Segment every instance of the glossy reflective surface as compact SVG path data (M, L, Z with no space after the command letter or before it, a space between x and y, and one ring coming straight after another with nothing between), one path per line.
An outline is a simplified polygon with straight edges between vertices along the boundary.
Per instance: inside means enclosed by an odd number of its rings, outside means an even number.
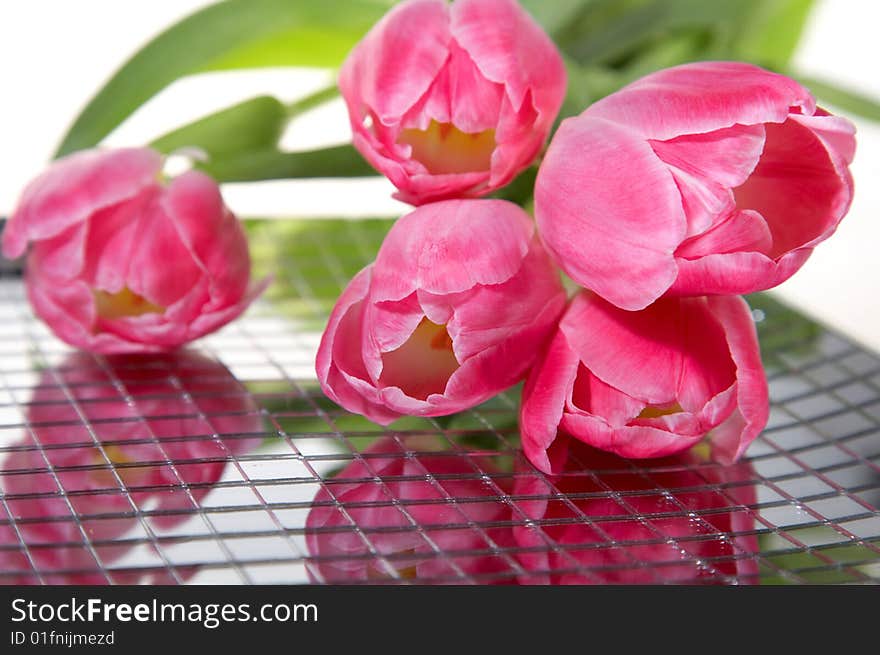
M477 451L424 451L417 437L384 437L376 441L361 457L334 476L318 494L306 522L308 550L325 580L333 582L430 579L434 581L539 584L647 584L673 582L756 583L758 579L756 522L748 507L755 504L753 473L748 464L717 468L693 453L654 461L650 470L588 447L573 447L567 471L549 479L527 465L507 476L493 466L491 458Z
M530 522L543 527L543 535L530 526L515 526L513 532L516 545L530 549L519 558L528 573L524 581L542 584L595 584L718 583L756 584L759 580L756 516L749 509L757 502L753 469L746 461L722 468L702 458L700 448L677 456L652 460L648 468L585 446L576 446L569 455L568 471L548 480L530 474L517 480L514 492ZM544 537L559 545L557 549L542 547Z
M97 584L107 582L106 568L117 566L141 547L152 557L160 557L156 544L139 536L168 534L186 523L221 479L230 458L253 449L263 438L261 418L252 398L222 364L190 351L173 355L94 358L82 353L70 353L58 366L43 371L26 406L23 436L6 446L0 467L4 483L4 524L0 534L12 583ZM124 563L112 581L170 583L190 577L195 570L186 567L177 572L125 570ZM21 540L27 551L15 547Z
M342 286L373 254L387 227L386 221L252 223L255 261L279 276L267 299L236 323L179 354L165 357L110 358L71 353L30 316L18 278L0 278L0 535L0 582L7 583L450 583L454 584L639 583L750 584L880 582L880 359L763 297L753 297L774 403L769 426L740 465L724 468L705 459L700 449L676 458L630 462L584 448L574 450L565 474L550 478L533 469L520 454L516 422L518 390L514 389L467 413L436 419L401 419L387 430L343 411L322 396L313 375L313 357L327 312Z

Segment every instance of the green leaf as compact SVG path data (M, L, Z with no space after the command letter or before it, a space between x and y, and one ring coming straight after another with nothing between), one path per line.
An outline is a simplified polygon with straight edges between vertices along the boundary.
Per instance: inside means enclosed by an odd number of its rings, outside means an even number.
M597 0L586 7L559 35L560 46L573 58L581 64L594 64L617 65L648 43L668 37L678 30L689 29L709 30L734 20L743 4L743 0L732 0L716 3L708 3L703 0L627 0L623 2L612 2L608 0Z
M657 62L672 65L694 60L717 59L735 59L749 61L778 69L786 64L796 46L812 4L812 0L725 0L721 2L706 2L702 0L594 0L583 5L557 33L557 41L566 54L582 65L599 65L619 69L629 66L632 59L641 57L645 50L662 49L667 42L684 38L696 46L683 53L681 61Z
M544 29L547 33L553 36L575 18L592 0L520 0L520 3L526 10Z
M290 152L281 152L276 149L257 150L216 157L206 162L197 163L198 167L208 173L219 182L242 182L272 179L338 177L361 177L378 175L375 171L350 144L310 151Z
M161 152L170 153L181 148L194 147L200 149L208 155L207 161L194 162L196 166L212 175L221 182L308 177L346 177L376 175L374 171L351 146L341 146L302 152L281 152L277 146L285 126L290 119L338 95L338 91L334 85L287 106L270 96L260 96L211 114L156 139L150 145Z
M591 104L637 79L651 72L695 59L702 45L698 34L686 33L664 39L644 48L623 67L615 68L599 65L581 65L567 58L566 63L569 83L566 96L558 120L580 113Z
M95 145L146 101L175 80L197 72L254 66L289 65L337 67L345 54L388 8L388 0L324 0L313 2L282 0L226 0L202 10L171 27L141 49L102 88L75 121L58 150L56 157Z
M809 77L795 76L798 80L807 87L821 100L842 110L873 121L880 121L880 101L854 91L840 87L827 81Z
M205 117L188 125L173 131L153 141L150 145L162 153L169 153L180 148L194 146L202 149L213 158L253 150L261 150L274 147L279 140L287 120L287 111L284 105L275 98L267 96L261 96L243 102Z
M717 4L697 0L594 0L584 3L572 1L565 3L570 10L555 37L565 56L569 80L568 92L559 118L579 113L590 104L643 76L660 69L698 60L746 60L778 70L783 68L795 48L813 0L726 0Z
M795 50L807 19L814 4L813 0L761 0L752 2L752 10L744 13L734 48L734 58L752 62L778 70L784 68L788 63Z

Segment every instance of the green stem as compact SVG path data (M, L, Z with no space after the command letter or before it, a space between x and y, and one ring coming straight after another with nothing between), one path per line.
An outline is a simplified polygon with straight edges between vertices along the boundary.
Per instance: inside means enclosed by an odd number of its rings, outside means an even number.
M333 99L339 95L339 89L335 82L334 83L318 91L285 106L286 113L289 120Z

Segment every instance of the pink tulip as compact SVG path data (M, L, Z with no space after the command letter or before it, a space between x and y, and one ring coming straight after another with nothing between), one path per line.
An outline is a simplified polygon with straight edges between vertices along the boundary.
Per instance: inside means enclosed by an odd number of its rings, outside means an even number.
M317 376L326 395L346 409L385 425L403 415L439 416L468 409L520 381L554 328L565 303L565 293L526 213L514 204L498 200L456 200L426 205L399 219L387 235L375 262L361 271L346 288L332 312L317 354Z
M740 294L770 288L784 281L800 268L816 245L831 235L849 208L853 183L848 167L855 152L854 128L850 122L817 108L809 92L792 80L745 63L701 63L686 65L654 73L597 102L579 116L564 121L551 143L538 175L535 195L537 223L548 250L572 279L625 310L641 310L662 295Z
M105 568L124 556L138 540L109 544L134 531L136 536L144 531L133 511L141 512L151 529L161 534L183 524L219 480L232 457L258 446L263 432L261 415L251 396L221 363L184 351L170 355L116 355L98 361L82 352L71 353L58 368L46 370L27 405L28 432L0 463L5 502L34 561L47 583L58 584L107 584L107 579L83 538L79 525L83 525ZM155 554L158 570L112 571L111 578L116 583L173 582ZM17 567L26 583L36 583L29 564L14 556L5 567ZM179 567L178 578L194 574L194 567ZM6 539L0 522L0 542Z
M249 288L249 257L245 235L235 216L225 207L216 183L201 172L189 171L165 185L160 181L162 158L158 153L146 148L84 151L59 160L28 185L4 232L1 249L6 257L15 258L30 250L27 267L27 291L33 309L61 339L74 346L97 352L152 352L171 349L217 329L239 315L266 284Z
M512 494L520 511L537 526L514 525L513 538L521 551L516 557L529 574L519 577L522 584L683 584L717 583L758 584L759 569L755 556L760 550L754 530L754 515L745 508L756 503L753 468L745 461L725 468L703 461L693 451L651 462L651 467L641 474L627 460L578 444L572 447L565 473L548 481L534 474L519 475ZM559 492L565 499L552 498Z
M566 76L562 59L552 41L514 0L459 0L451 5L443 0L409 0L393 8L353 50L340 71L339 85L349 111L354 145L375 168L388 177L400 192L395 196L414 205L450 197L476 197L500 188L534 160L543 145L565 95Z
M416 436L399 442L389 436L381 438L332 479L326 480L314 500L306 522L307 545L313 566L326 583L372 582L399 579L432 582L504 582L501 574L509 569L509 563L492 553L493 546L508 548L512 545L509 524L510 510L485 483L474 463L484 472L493 472L489 458L470 460L471 455L425 450L433 444L425 444ZM450 499L468 499L453 504Z
M756 333L748 305L740 297L663 298L640 312L625 312L587 291L574 298L545 353L531 372L524 389L520 420L523 450L536 467L548 473L558 470L572 438L627 458L664 457L693 446L711 431L717 459L736 460L767 423L769 413L767 385L760 358Z

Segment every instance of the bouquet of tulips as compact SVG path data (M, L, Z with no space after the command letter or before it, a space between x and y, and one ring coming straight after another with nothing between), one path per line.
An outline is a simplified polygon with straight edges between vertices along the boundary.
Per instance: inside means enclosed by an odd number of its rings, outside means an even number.
M523 450L533 464L544 472L557 472L573 439L629 458L663 457L687 449L708 436L718 459L737 459L768 422L768 393L750 308L739 295L772 288L796 273L819 243L831 236L851 205L853 186L848 167L856 150L853 124L818 107L809 90L789 77L738 61L702 61L655 70L557 120L564 103L576 102L578 78L546 30L516 0L407 0L388 10L351 49L340 69L337 83L348 110L354 148L398 189L395 197L416 207L393 225L373 262L353 278L331 312L316 358L317 378L329 399L384 426L405 415L440 416L467 410L525 379L520 416ZM208 172L233 170L221 160L171 179L163 175L163 156L151 147L113 150L87 149L61 158L27 187L3 235L3 253L12 258L28 252L27 291L34 310L64 341L94 352L156 352L177 347L232 321L267 285L252 281L245 235ZM510 202L507 189L527 185L523 203Z

